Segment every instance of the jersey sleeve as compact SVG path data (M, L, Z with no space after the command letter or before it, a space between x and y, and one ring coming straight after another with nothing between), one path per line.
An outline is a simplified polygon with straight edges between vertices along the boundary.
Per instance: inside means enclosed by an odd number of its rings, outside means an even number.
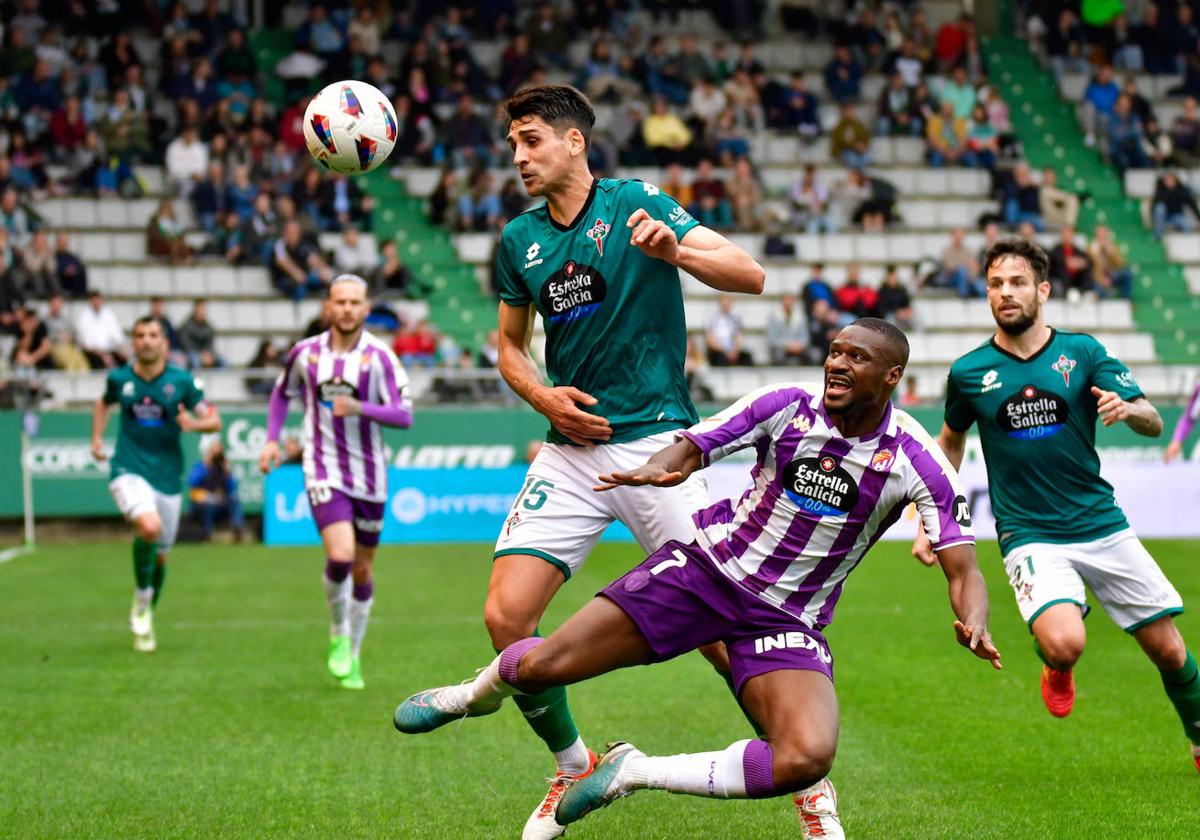
M947 379L945 408L944 413L944 424L958 433L966 432L975 421L974 411L969 401L959 388L953 367L952 367Z
M770 385L752 392L717 414L678 433L678 437L688 439L700 449L705 467L734 452L755 444L759 440L778 436L784 426L794 417L797 401L808 399L812 395L800 385Z
M509 306L520 307L528 306L532 301L532 297L511 259L507 239L502 235L501 243L497 249L495 270L500 299Z
M637 180L631 180L625 187L624 196L629 205L629 216L640 208L646 210L652 218L666 222L675 233L677 240L681 241L687 233L699 225L697 220L672 197L653 184ZM614 227L624 227L628 217L614 221Z
M908 461L907 478L909 498L915 505L934 551L960 544L974 543L969 504L957 473L925 430L914 420L905 416L899 424L907 435L901 446Z
M104 404L109 405L116 403L120 397L120 392L122 385L118 376L118 369L114 369L109 371L106 377L104 392L102 396L102 400Z
M284 367L276 382L276 388L280 389L284 397L289 400L297 397L300 393L301 382L300 373L303 362L299 359L303 349L302 343L296 343L289 352L285 360Z
M1105 348L1103 344L1093 338L1090 343L1092 344L1092 362L1089 383L1107 391L1116 392L1123 400L1130 401L1145 396L1128 367Z
M182 402L188 410L193 410L199 406L207 404L203 388L203 381L193 375L189 375L188 380L188 387L185 392Z
M411 415L412 404L407 373L396 354L388 347L384 346L376 356L377 372L381 377L378 389L381 399L381 403L405 410Z

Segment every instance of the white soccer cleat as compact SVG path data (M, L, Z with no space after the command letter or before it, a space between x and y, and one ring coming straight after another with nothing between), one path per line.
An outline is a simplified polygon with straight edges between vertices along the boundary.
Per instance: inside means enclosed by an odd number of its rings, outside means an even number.
M150 604L141 601L135 596L129 619L130 628L134 635L134 650L140 652L153 652L156 648L156 641L153 629L153 612Z
M597 759L592 751L588 749L589 765L585 772L577 775L561 773L550 779L550 786L546 795L533 811L526 823L522 835L522 840L552 840L563 835L567 827L556 822L555 813L559 800L572 783L589 775L595 767Z
M837 808L836 792L831 782L827 778L809 788L793 793L793 799L801 832L801 837L805 840L845 840L845 834L842 828Z
M135 651L149 653L156 651L156 637L151 631L150 633L141 635L135 635L133 647Z

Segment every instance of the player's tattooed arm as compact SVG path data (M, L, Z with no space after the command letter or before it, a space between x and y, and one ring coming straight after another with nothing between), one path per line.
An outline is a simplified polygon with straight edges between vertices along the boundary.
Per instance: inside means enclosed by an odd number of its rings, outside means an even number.
M1103 425L1107 427L1119 422L1124 422L1139 435L1156 438L1162 434L1164 426L1160 414L1148 400L1142 397L1127 402L1116 393L1093 386L1090 390L1097 399L1097 411Z
M593 406L598 402L592 395L570 386L551 387L545 384L530 351L533 328L533 306L517 307L501 302L499 306L499 354L498 367L505 380L516 393L536 410L547 418L555 429L570 440L581 446L592 446L598 441L608 440L611 436L611 428L607 419L583 410L580 406Z
M694 227L684 235L682 242L678 241L672 227L663 220L655 219L644 209L639 208L628 219L626 225L631 232L631 242L648 256L665 261L690 274L709 286L722 291L760 294L763 290L765 275L764 268L745 251L717 232L702 226Z
M196 407L196 411L192 413L181 403L178 407L178 413L176 419L177 424L182 431L207 433L220 431L222 423L219 413L215 407L207 403L201 403Z
M620 486L638 486L651 485L661 487L673 486L681 483L694 472L704 466L700 447L687 438L681 438L674 443L654 454L647 463L629 472L614 472L598 476L599 483L592 488L596 491L601 492Z
M986 585L977 565L975 547L970 542L943 548L937 552L937 557L948 582L951 605L957 618L954 627L957 641L978 657L990 661L995 669L1001 669L1000 654L992 642L987 626L989 607Z

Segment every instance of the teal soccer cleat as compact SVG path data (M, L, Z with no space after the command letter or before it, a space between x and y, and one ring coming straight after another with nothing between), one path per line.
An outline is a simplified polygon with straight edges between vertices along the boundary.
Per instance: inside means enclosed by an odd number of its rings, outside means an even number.
M504 698L499 698L492 703L471 705L470 700L470 684L462 684L421 691L407 698L397 707L393 719L396 729L407 734L419 734L429 732L455 720L467 717L481 717L498 711Z
M601 756L590 774L572 782L560 799L555 814L556 823L564 826L581 819L589 813L633 792L621 779L621 771L630 757L645 755L632 745L624 742L616 742L609 745L609 749Z

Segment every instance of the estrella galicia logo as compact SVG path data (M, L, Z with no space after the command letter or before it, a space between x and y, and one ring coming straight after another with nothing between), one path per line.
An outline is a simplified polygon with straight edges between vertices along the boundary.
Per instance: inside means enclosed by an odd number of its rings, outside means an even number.
M853 510L859 499L859 488L848 472L831 456L799 458L786 467L783 474L784 492L804 513L819 517L844 515Z
M149 428L160 427L164 424L164 410L161 405L153 401L151 397L145 396L141 401L132 403L130 407L136 423L140 426Z
M544 317L551 323L567 323L589 315L599 308L607 295L607 282L595 267L568 260L560 270L551 275L543 285L540 292L540 302Z
M997 423L1009 436L1025 440L1036 440L1052 436L1060 431L1067 418L1068 407L1065 401L1055 393L1038 389L1032 385L1026 385L1016 394L1004 401L999 407L996 417Z
M338 376L317 385L320 400L325 407L331 408L334 399L339 396L358 398L357 387Z

